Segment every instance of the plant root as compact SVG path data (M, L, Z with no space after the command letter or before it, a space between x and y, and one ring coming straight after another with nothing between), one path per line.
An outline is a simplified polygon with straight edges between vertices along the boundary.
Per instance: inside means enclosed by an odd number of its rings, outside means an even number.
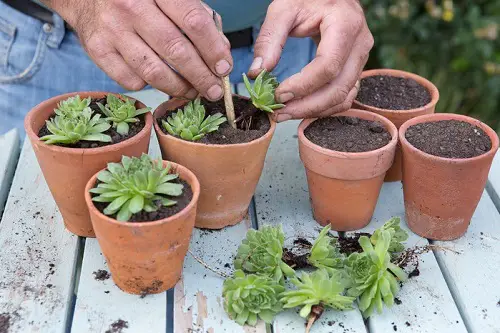
M310 330L315 322L320 318L324 311L324 306L321 304L317 305L312 306L311 311L311 312L308 317L308 320L307 325L305 331L305 333L310 333Z

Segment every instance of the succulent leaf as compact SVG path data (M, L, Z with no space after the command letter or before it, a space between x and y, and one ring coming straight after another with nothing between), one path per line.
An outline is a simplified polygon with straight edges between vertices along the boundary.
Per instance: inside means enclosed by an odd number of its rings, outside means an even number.
M218 130L220 125L228 120L220 113L216 113L205 118L205 109L203 105L201 105L201 101L199 98L194 101L189 102L184 108L183 110L179 110L175 113L168 117L166 121L162 119L162 125L167 132L171 135L180 137L185 140L190 141L197 141L207 134Z
M179 196L183 193L183 185L179 183L172 183L172 181L178 178L178 175L170 173L170 165L164 167L161 159L157 160L152 160L148 155L144 154L140 158L123 156L120 163L108 163L107 169L100 172L97 177L99 181L96 187L90 190L90 193L95 194L92 200L96 202L102 202L109 203L104 210L104 214L109 215L117 214L116 219L120 221L128 221L132 215L143 210L149 212L156 211L161 205L166 206L171 206L177 203L171 198Z
M389 251L392 254L398 253L404 251L405 247L402 243L408 239L408 234L405 230L400 227L400 217L393 217L384 224L381 228L376 230L370 238L372 244L376 245L379 238L382 230L388 230L391 234L391 241L389 247Z
M275 76L265 70L263 70L257 77L254 82L253 87L245 74L243 74L243 80L247 90L248 90L252 102L255 107L261 110L271 113L275 110L281 108L285 106L284 104L277 103L275 99L275 91L278 86L278 82Z
M309 263L315 267L320 268L324 268L328 270L333 269L341 269L343 266L343 259L340 253L338 248L336 239L327 235L330 230L330 225L328 225L323 228L318 237L315 241L311 249L311 253L308 259Z
M129 127L128 123L138 122L139 120L137 117L150 111L152 108L145 108L137 110L135 106L135 100L126 97L121 94L119 98L113 94L108 94L106 101L106 105L102 105L101 103L97 103L102 112L107 116L106 120L112 122L114 128L116 128L118 133L122 135L126 135L129 131Z

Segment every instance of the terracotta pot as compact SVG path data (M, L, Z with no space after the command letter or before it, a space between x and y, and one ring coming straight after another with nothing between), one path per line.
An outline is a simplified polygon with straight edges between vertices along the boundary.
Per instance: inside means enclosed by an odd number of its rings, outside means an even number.
M435 240L452 240L460 237L465 233L485 187L491 164L499 145L498 135L490 127L483 123L467 116L452 114L434 114L421 116L410 120L401 126L399 136L402 148L403 158L403 188L407 222L412 231L423 237ZM471 158L444 158L428 154L416 148L407 141L405 137L406 131L410 126L421 123L452 119L467 122L483 129L490 138L492 143L492 150L482 155Z
M24 122L26 133L29 138L46 181L60 211L67 229L78 236L89 237L95 237L90 218L85 202L84 193L85 186L90 177L98 171L106 167L107 163L112 161L120 162L122 155L133 156L139 156L143 153L148 153L152 123L152 115L147 113L145 119L145 127L136 135L117 144L92 149L67 148L54 145L48 145L39 139L38 132L48 118L53 114L58 102L74 95L79 95L83 98L89 97L98 98L105 96L108 92L79 92L66 94L54 97L43 102L32 109L27 115ZM146 107L141 102L137 102L137 108Z
M158 106L154 113L154 126L162 153L163 158L186 166L199 178L201 189L196 222L196 227L200 228L217 229L236 224L246 216L251 199L254 193L263 168L264 162L269 145L275 130L276 125L272 120L270 130L263 136L248 143L220 145L189 142L164 133L160 127L157 120L166 114L184 106L188 101L177 99L172 99Z
M383 75L384 76L392 76L413 79L428 90L431 96L431 101L426 105L420 108L405 110L393 110L383 109L367 105L355 100L352 107L377 113L385 117L395 124L398 129L405 122L410 119L421 115L434 113L436 105L439 99L439 91L433 83L426 79L418 75L404 71L389 69L375 69L364 71L361 76L361 79L371 76ZM402 179L401 168L401 149L398 143L394 160L393 165L387 172L385 180L386 182L399 181Z
M304 136L304 131L315 119L304 119L298 127L299 148L300 156L305 166L314 219L323 226L330 224L333 230L346 231L361 229L369 223L373 214L386 172L392 164L397 143L397 129L389 120L377 114L360 110L352 109L334 116L351 116L382 123L393 138L387 145L376 150L358 153L340 152L323 148L313 143Z
M114 282L124 291L133 294L150 294L163 292L173 287L181 277L184 259L188 249L196 215L196 209L200 191L200 185L195 175L189 169L171 162L173 172L179 174L180 178L188 183L191 187L193 194L192 200L182 211L165 219L149 222L136 223L120 222L101 213L93 204L89 190L95 186L97 179L97 173L88 181L85 190L85 198L100 247L109 267ZM164 161L164 165L170 162Z

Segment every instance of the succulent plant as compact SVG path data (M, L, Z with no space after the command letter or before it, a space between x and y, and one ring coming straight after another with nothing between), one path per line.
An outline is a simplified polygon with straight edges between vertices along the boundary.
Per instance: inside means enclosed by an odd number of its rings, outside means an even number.
M390 262L390 254L388 250L391 243L391 232L387 230L380 230L375 247L374 248L369 238L365 236L360 236L359 243L364 251L361 253L354 253L349 256L345 263L347 271L352 281L352 285L348 290L348 295L355 297L359 297L359 307L365 318L371 317L375 309L380 313L383 311L383 305L392 306L394 302L395 297L399 291L399 286L398 281L406 281L407 275L401 268Z
M330 225L323 228L318 237L315 241L311 249L311 252L308 261L312 266L319 268L324 268L328 270L333 269L338 269L342 268L343 264L343 258L338 249L337 242L335 238L329 236L328 233L330 230Z
M111 136L102 133L109 129L112 126L103 119L101 119L99 114L92 115L92 111L89 107L85 107L83 110L71 109L67 105L63 105L63 107L66 111L59 109L55 110L56 114L52 119L46 121L46 127L51 134L42 137L39 139L46 142L46 144L74 144L80 141L112 142Z
M205 135L211 132L217 131L221 124L227 121L227 118L220 113L216 113L205 118L205 109L199 98L194 101L189 102L184 108L183 110L179 110L167 118L167 121L162 120L162 125L169 134L180 137L185 140L192 141L196 141L200 139Z
M103 212L107 215L116 215L117 221L128 221L132 215L143 210L147 212L155 211L161 206L171 206L177 203L172 197L180 196L183 191L183 185L179 183L172 183L179 175L170 173L170 165L164 167L161 159L153 160L148 155L144 154L140 158L123 156L120 163L108 163L107 169L100 172L97 177L99 181L97 186L89 191L97 196L92 197L92 201L99 202L109 203Z
M247 325L255 326L259 318L267 323L271 323L275 315L282 310L282 305L278 298L285 288L273 279L266 276L261 276L253 274L245 275L244 271L238 270L234 273L234 277L225 280L223 286L224 309L231 318L241 325L249 324Z
M408 239L408 234L405 230L400 227L400 217L393 217L384 224L381 228L376 230L370 238L372 244L375 246L380 236L381 231L386 230L391 233L391 241L388 250L391 254L398 253L404 251L405 247L402 243Z
M273 113L277 109L284 107L286 105L277 103L275 99L275 91L278 85L276 77L264 70L257 76L253 85L250 82L245 74L243 74L244 83L250 95L251 100L254 106L259 109L268 112Z
M89 107L91 101L91 97L86 98L82 100L79 95L75 95L77 96L70 97L66 99L59 102L55 111L56 115L64 116L74 118L79 116L83 110Z
M128 134L130 129L129 124L130 123L138 122L140 120L137 117L150 111L152 108L144 108L137 110L135 106L135 100L122 96L119 98L112 94L107 94L106 105L102 105L101 103L97 103L97 104L101 110L106 116L107 121L113 122L113 126L119 134L124 135Z
M278 282L284 282L284 276L291 277L295 275L295 271L282 260L284 239L284 235L281 227L265 226L258 230L250 229L239 247L234 263L235 269L241 269L248 273L254 273L271 277Z

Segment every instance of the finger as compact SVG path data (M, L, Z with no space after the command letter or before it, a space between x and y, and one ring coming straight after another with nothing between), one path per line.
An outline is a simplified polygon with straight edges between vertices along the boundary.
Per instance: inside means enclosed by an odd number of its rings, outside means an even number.
M306 66L301 72L292 76L283 82L278 88L276 92L276 96L279 102L285 103L295 98L300 98L311 94L336 78L342 70L350 54L357 37L363 28L364 20L361 15L362 20L353 20L353 16L341 11L339 6L331 15L327 16L321 24L321 40L319 44L316 56L311 63Z
M191 85L178 75L164 62L157 55L139 36L134 33L128 32L123 36L123 40L127 40L127 43L121 43L117 44L118 50L125 60L134 71L138 75L146 82L153 87L166 93L171 96L177 97L196 98L197 92Z
M145 7L144 11L134 28L142 39L163 59L173 68L198 91L204 96L210 100L214 101L220 99L223 94L220 78L213 74L198 53L193 45L165 15L155 6ZM127 40L127 44L123 46L129 48L130 41Z
M84 45L85 49L89 55L97 65L99 67L113 80L125 89L131 91L136 91L140 90L146 86L146 82L129 67L123 58L114 47L102 42L103 39L94 39L89 41Z
M295 11L288 8L283 8L287 2L273 2L268 8L266 17L254 46L254 60L248 72L249 77L254 78L264 69L272 71L278 63L284 46L295 21L296 15Z
M218 30L213 20L212 13L208 12L199 0L155 0L161 9L189 38L201 55L204 61L213 72L221 76L227 75L231 72L233 65L233 61L230 50L222 35Z

